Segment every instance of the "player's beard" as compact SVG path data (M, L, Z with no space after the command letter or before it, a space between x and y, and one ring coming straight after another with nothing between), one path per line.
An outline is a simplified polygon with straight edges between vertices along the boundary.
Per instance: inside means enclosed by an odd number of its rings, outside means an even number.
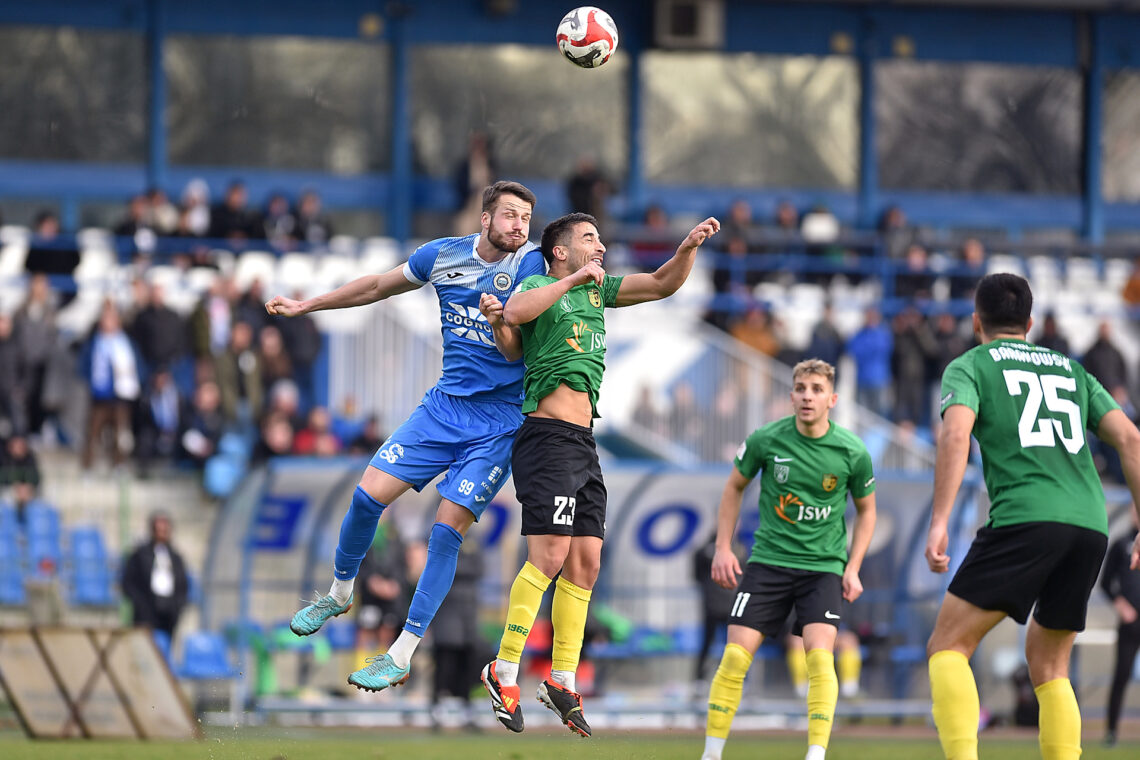
M526 241L526 236L521 237L516 240L510 237L509 234L501 233L492 230L488 230L488 240L496 249L508 253L512 253L518 250Z

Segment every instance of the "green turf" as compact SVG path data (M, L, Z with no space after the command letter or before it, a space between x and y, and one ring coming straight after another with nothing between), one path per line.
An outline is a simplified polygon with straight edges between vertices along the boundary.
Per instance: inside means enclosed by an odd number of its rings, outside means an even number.
M624 760L635 757L650 760L698 760L704 741L697 733L649 734L612 733L584 740L563 732L536 732L518 736L496 731L474 735L453 733L438 735L407 730L330 730L265 728L241 730L211 729L204 741L183 743L151 742L52 741L30 742L12 733L0 734L0 756L6 760L121 760L126 757L153 760L366 760L558 760L568 758L587 760ZM936 739L851 738L835 737L828 755L829 760L943 760ZM752 734L729 738L723 760L801 760L805 750L803 737L774 738ZM1035 760L1040 757L1034 738L982 737L981 757L1005 760ZM1082 760L1119 760L1140 756L1140 742L1124 743L1109 751L1087 737Z

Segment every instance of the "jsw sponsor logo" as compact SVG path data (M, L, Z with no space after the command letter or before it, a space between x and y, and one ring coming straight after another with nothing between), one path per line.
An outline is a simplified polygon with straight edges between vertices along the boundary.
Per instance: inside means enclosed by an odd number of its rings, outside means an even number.
M774 508L778 517L790 523L805 521L824 520L830 515L832 509L830 505L823 507L804 505L800 499L792 494L782 494Z

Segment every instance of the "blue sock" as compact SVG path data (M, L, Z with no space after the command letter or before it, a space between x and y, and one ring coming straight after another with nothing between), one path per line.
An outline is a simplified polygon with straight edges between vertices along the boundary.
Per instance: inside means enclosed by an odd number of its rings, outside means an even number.
M457 530L443 523L434 523L428 543L426 564L417 585L409 610L404 630L417 636L423 636L451 587L455 574L458 554L463 537Z
M373 543L379 518L386 506L373 498L362 488L358 485L354 491L349 509L342 521L338 544L335 555L334 566L334 575L339 580L349 580L356 577L362 560Z

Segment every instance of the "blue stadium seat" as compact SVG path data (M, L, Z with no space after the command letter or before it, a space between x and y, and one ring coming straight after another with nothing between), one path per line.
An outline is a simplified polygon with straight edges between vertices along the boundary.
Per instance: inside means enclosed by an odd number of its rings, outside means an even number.
M184 636L182 640L182 660L177 669L177 674L180 678L197 680L230 679L238 676L238 669L231 664L225 639L220 633L208 631L199 631Z
M14 570L6 567L0 567L0 606L20 606L26 604L27 599L22 576L18 569Z
M5 503L0 503L0 534L15 536L21 529L17 518L17 514L15 509L12 505Z
M26 551L29 570L35 574L50 576L58 573L61 567L62 553L58 534L50 534L38 535L29 533Z
M170 636L164 631L154 629L152 632L152 637L156 646L162 655L168 666L173 670L174 666L172 655L172 644Z
M108 557L102 534L98 527L88 526L74 528L70 533L70 557L73 562L99 562L106 564Z
M58 510L48 504L38 501L30 502L25 511L25 529L29 538L52 538L58 544L60 536L60 518Z
M26 598L23 580L22 558L16 533L8 530L0 530L0 606L16 606L26 603Z
M93 526L84 526L72 529L69 533L69 552L66 557L65 570L69 581L70 603L85 606L114 606L117 600L113 590L113 576L102 534L98 528Z
M246 460L242 457L223 454L217 454L206 461L203 473L203 486L210 495L219 498L225 498L236 488L246 471Z
M77 571L73 580L71 600L74 604L85 606L112 606L116 604L117 600L113 591L111 574L104 563L101 568L91 568L84 571Z
M324 627L329 644L332 649L336 651L347 651L355 649L356 626L352 623L335 623L330 621Z

